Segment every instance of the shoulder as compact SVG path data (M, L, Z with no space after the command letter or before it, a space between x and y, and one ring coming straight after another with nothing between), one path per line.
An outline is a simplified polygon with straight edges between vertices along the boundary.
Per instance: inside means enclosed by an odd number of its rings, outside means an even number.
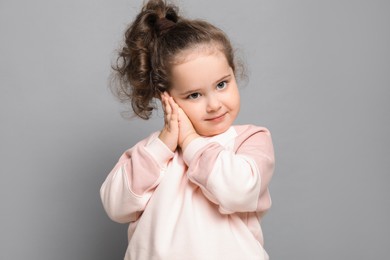
M261 126L252 125L248 124L249 125L237 125L233 126L233 127L237 134L237 137L244 136L250 136L257 133L263 133L270 136L271 134L268 128Z
M234 148L236 151L244 147L268 147L271 151L273 148L271 134L269 130L265 127L252 125L237 125L233 126L237 134L234 144Z
M134 145L126 150L124 154L128 154L134 152L134 150L142 148L140 149L142 149L145 147L150 145L151 143L156 142L156 139L158 139L159 131L154 131L156 132L149 133L147 136L140 140L136 141Z

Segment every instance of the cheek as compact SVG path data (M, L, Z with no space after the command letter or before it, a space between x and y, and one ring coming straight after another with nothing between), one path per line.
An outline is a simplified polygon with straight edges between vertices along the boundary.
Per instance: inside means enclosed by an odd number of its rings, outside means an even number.
M231 104L233 107L233 109L239 110L240 108L240 98L238 90L237 90L231 93Z
M240 110L240 99L238 96L236 99L236 104L237 110Z
M197 124L197 123L200 119L201 114L199 110L196 105L192 104L178 104L183 110L188 117L192 123L193 124Z
M195 109L191 108L193 109L186 107L184 108L182 107L183 110L191 121L193 124L195 120L196 122L196 114L197 114Z

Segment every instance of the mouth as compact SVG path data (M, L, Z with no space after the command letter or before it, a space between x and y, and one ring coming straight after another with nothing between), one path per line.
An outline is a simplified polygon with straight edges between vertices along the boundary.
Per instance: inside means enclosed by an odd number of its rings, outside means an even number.
M206 121L218 121L222 120L227 113L222 113L224 114L218 115L218 116L206 119Z

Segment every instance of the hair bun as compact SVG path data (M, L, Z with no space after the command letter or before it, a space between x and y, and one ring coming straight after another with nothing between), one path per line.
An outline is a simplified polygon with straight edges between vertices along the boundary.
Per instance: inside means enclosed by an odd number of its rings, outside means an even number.
M165 31L166 31L175 26L176 24L175 22L171 20L166 18L167 17L162 17L164 18L160 18L156 21L155 25L157 32L161 34L162 33Z
M178 14L178 9L176 6L169 4L162 0L149 0L147 4L143 7L143 13L149 18L147 18L149 26L155 30L159 34L173 27L177 22L179 18L177 12Z

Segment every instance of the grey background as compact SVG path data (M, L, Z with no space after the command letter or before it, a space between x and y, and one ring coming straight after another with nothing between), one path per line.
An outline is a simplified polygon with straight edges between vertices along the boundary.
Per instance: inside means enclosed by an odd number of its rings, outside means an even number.
M242 109L237 123L250 123L266 126L272 131L277 159L277 169L271 185L273 206L264 220L265 246L272 259L387 259L390 254L389 239L389 216L390 122L389 112L390 66L390 1L360 0L231 1L181 0L181 9L190 17L207 19L226 31L246 62L250 78L242 91ZM148 122L140 120L125 121L119 116L123 108L111 95L106 86L114 51L118 47L125 27L139 9L141 1L53 0L23 1L0 0L0 105L1 127L0 142L1 200L0 259L122 259L127 245L126 236L127 226L110 221L102 208L98 192L101 184L123 151L162 125L161 112Z

